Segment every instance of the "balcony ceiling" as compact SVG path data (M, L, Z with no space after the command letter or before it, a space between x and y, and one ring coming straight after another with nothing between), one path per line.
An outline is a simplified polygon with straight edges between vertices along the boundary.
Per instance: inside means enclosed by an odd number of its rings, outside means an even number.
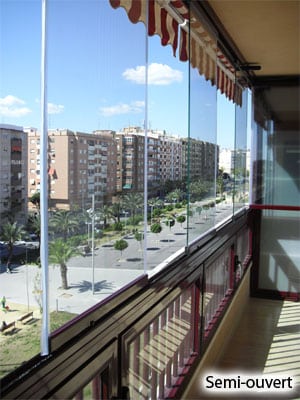
M255 76L281 76L300 75L300 0L295 0L291 1L287 0L228 0L224 1L218 0L208 0L207 2L213 10L224 27L229 36L244 58L247 63L258 63L261 67L261 71L255 71Z
M220 39L225 38L225 41L231 45L234 51L244 63L253 63L261 66L261 70L250 72L255 88L261 88L264 94L264 99L271 113L273 119L283 126L285 130L292 130L299 136L300 124L299 120L300 98L299 86L300 68L300 0L207 0L205 3L210 15L216 18L218 28L220 32Z

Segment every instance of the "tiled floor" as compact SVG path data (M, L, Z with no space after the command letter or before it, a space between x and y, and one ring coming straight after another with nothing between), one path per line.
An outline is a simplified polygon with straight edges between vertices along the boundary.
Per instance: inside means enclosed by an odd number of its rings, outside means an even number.
M237 329L233 334L217 365L212 370L215 377L240 376L242 381L245 376L251 378L262 375L267 379L267 374L271 374L270 378L276 374L276 378L283 378L293 377L293 381L285 381L284 388L288 388L288 382L292 385L297 387L295 391L287 391L264 394L257 392L237 393L226 391L221 394L216 395L216 391L203 392L201 380L194 379L193 385L182 399L186 400L234 398L243 399L300 399L299 387L300 383L300 303L250 298ZM206 385L210 383L205 380Z

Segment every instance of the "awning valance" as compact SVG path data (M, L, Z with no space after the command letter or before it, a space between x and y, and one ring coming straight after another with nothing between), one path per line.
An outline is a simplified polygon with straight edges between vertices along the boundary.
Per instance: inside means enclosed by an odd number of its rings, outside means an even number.
M194 16L182 0L109 0L112 7L115 8L123 7L126 11L129 19L132 23L143 22L148 28L148 35L151 36L156 34L160 36L162 45L172 45L174 57L179 47L179 59L182 61L189 61L193 68L197 68L200 74L202 75L214 85L231 100L240 105L242 97L242 89L236 82L234 68L218 47L217 38L210 34L196 16Z

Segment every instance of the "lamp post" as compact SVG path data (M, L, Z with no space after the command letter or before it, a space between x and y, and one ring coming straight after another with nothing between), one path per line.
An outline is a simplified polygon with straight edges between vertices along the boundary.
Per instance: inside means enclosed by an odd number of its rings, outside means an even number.
M26 287L27 303L27 310L29 313L29 285L28 268L28 251L27 244L25 248L26 250Z
M87 228L87 243L89 247L90 244L90 228L91 222L86 221L88 222L86 222Z
M93 193L92 198L92 234L91 232L92 240L92 291L93 295L95 293L95 289L94 280L95 280L94 273L94 240L95 222L95 197Z

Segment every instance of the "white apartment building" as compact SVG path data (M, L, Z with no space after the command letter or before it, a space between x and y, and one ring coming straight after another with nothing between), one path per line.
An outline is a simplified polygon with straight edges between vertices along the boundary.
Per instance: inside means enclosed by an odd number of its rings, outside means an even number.
M233 177L234 174L239 175L244 174L250 171L250 150L243 149L239 150L227 149L221 149L219 156L219 169L223 169L223 171Z
M220 169L224 170L222 171L230 175L232 174L232 168L233 170L232 161L232 150L226 148L225 150L224 148L220 150L219 157L219 169Z

